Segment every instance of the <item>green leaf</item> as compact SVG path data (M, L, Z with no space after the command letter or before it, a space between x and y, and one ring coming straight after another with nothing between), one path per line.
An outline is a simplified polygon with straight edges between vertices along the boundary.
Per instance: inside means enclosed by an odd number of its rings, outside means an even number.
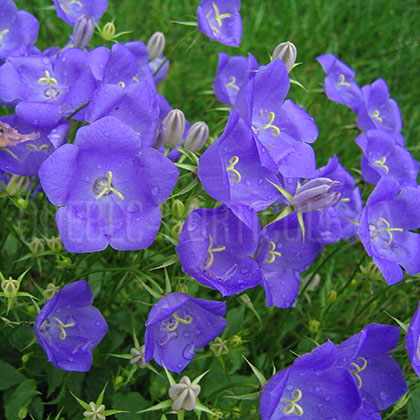
M76 399L80 406L86 410L89 410L89 404L80 399L74 394L70 391L69 391L72 396Z
M255 366L250 363L244 355L242 355L242 356L251 368L253 372L256 376L262 387L263 386L268 382L264 376L261 372L261 371L256 368Z
M167 370L166 366L163 364L164 369L168 380L171 386L175 384L176 384L176 382L174 378L171 373Z
M290 79L290 83L298 86L304 90L308 93L310 92L303 86L303 84L296 80L292 79Z
M386 314L396 322L397 322L400 327L407 333L408 329L408 325L404 323L398 319L389 314L388 312L384 311Z
M0 360L0 390L4 390L9 388L23 381L26 378L20 372L11 365L7 363Z
M96 405L98 406L102 404L106 388L108 384L108 383L107 381L104 387L98 397L97 402L96 400Z
M305 240L305 227L303 219L303 214L300 212L296 212L299 224L301 228L302 232L302 237L304 243Z
M230 396L224 396L224 398L242 400L250 400L259 399L260 397L260 393L258 392L254 392L252 393L246 394L238 396L234 395Z
M121 413L129 413L129 411L125 410L121 410L112 409L108 410L105 410L104 412L105 416L108 416Z
M195 21L170 21L170 23L173 23L186 26L192 26L196 27L197 26L197 22Z
M172 403L172 400L168 399L168 400L163 401L153 406L143 410L137 411L137 413L143 413L151 411L155 411L171 407Z
M179 260L179 259L178 255L174 255L169 258L162 264L158 266L152 268L147 271L152 271L160 269L165 268L178 262Z
M36 381L32 379L26 379L22 382L21 382L12 395L8 403L5 404L5 412L7 420L19 420L19 411L24 408L27 407L34 397L40 393L36 388Z
M208 370L206 371L197 377L192 381L192 384L198 384L201 380L210 370Z
M217 413L212 411L207 407L205 406L197 399L196 405L194 409L199 411L204 412L218 418L222 418L220 414Z
M291 200L292 202L293 196L282 187L279 185L274 183L268 179L265 179L274 186L288 201L290 204Z
M408 416L407 420L417 420L419 419L420 407L420 389L415 389L411 394L410 399L408 403Z
M188 164L179 163L175 163L175 165L179 168L187 170L191 172L195 172L197 168L196 166Z

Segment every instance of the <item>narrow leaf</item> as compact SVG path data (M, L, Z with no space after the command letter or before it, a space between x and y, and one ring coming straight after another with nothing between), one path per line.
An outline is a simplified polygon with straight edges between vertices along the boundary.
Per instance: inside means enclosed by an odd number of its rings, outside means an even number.
M256 376L262 387L263 386L268 382L264 376L261 371L258 370L255 366L250 363L244 355L242 355L242 356L251 368L253 372Z

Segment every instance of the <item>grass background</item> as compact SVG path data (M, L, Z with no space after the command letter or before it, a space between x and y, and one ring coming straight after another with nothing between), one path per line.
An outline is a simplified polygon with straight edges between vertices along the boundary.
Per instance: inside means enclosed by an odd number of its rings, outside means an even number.
M165 52L171 62L168 78L158 87L174 108L181 108L190 122L204 120L209 124L212 138L217 138L222 131L228 112L215 109L221 106L211 92L220 50L235 55L254 53L260 64L268 63L270 54L279 42L290 40L297 46L300 65L292 73L310 92L293 85L288 95L315 117L320 135L314 146L319 166L325 165L332 154L337 154L341 162L357 179L365 199L373 187L360 182L359 172L361 153L354 141L358 131L348 127L354 124L354 114L347 108L329 101L322 91L324 74L315 57L328 52L333 53L357 71L356 79L361 86L382 77L388 84L392 97L399 103L404 123L403 133L409 150L419 161L420 111L419 101L420 37L420 3L416 0L243 0L241 11L244 30L240 48L230 48L210 41L193 27L180 25L172 21L194 21L198 0L109 0L109 8L99 24L115 19L117 31L133 31L119 40L147 40L152 33L159 30L165 33L167 42ZM60 286L82 278L88 279L94 290L96 306L102 310L111 330L94 354L94 366L88 374L65 373L46 363L44 355L37 344L29 347L33 334L29 329L1 326L0 348L4 360L18 368L40 393L29 401L29 411L35 419L54 418L62 407L65 419L81 418L82 410L69 393L68 389L87 401L94 400L108 380L105 406L135 411L167 398L165 381L149 371L137 371L129 381L130 367L127 361L107 355L128 353L133 344L133 330L142 342L145 321L150 306L154 301L139 284L137 278L164 286L164 270L147 271L169 259L174 253L174 246L160 234L150 249L138 252L119 252L109 249L98 254L79 255L48 251L34 256L27 243L34 237L57 235L53 216L55 211L40 194L24 215L5 197L1 196L0 271L15 278L28 267L32 267L21 288L37 295L50 281ZM246 343L217 360L208 349L200 351L184 373L192 378L210 367L210 372L202 382L201 401L222 411L225 419L258 419L258 401L237 402L223 397L251 392L257 381L239 355L243 354L267 376L271 377L273 361L279 371L295 360L293 352L303 354L329 338L338 343L360 330L368 323L377 322L396 325L388 314L407 323L417 308L420 297L418 276L407 276L404 282L389 288L371 264L360 243L348 244L343 242L326 248L305 275L320 278L315 289L302 291L295 308L284 310L266 307L264 294L261 287L246 291L252 305L243 296L227 298L229 327L224 333L224 339L238 333ZM16 0L17 7L33 13L40 21L39 49L65 44L72 29L56 17L50 0ZM420 384L411 367L402 340L395 354L409 385L409 403L396 412L392 408L383 413L383 418L419 420L420 416ZM182 273L180 264L167 267L172 288L186 285L192 296L219 299L220 295L202 287ZM14 320L27 320L35 315L33 307L20 303L7 317ZM172 215L170 200L164 207L165 221L160 232L169 234L179 220ZM13 387L5 390L3 411L11 414L10 401L22 393ZM160 418L157 413L150 415L117 415L118 420L134 418ZM215 205L211 199L193 198L202 207ZM101 45L101 39L95 35L91 45Z

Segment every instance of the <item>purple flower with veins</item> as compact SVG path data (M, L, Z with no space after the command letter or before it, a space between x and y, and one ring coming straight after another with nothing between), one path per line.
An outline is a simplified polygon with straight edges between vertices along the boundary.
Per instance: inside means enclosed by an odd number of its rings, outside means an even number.
M390 130L400 132L402 128L402 122L401 113L397 103L394 99L390 98L389 90L386 82L382 79L378 79L373 84L363 86L362 90L363 94L363 101L357 113L358 114L357 125L361 130L366 131L373 129L377 129Z
M172 162L156 150L151 148L142 148L139 136L125 124L111 115L77 130L75 144L66 144L55 151L41 166L39 172L40 183L49 200L56 206L60 206L56 214L57 226L64 246L68 252L93 252L103 250L109 244L116 250L135 250L149 247L155 238L161 222L161 212L159 208L166 200L175 186L179 171Z
M198 29L212 40L217 41L226 45L234 47L238 47L241 41L242 33L242 20L239 11L241 4L241 0L202 0L197 9L197 17Z
M101 18L105 11L108 5L108 0L54 0L57 16L63 20L70 25L73 26L76 22L79 17L84 14L90 16L94 18L96 22Z
M262 420L285 420L299 418L303 420L325 420L329 419L342 420L349 420L356 413L362 403L357 386L348 370L343 368L337 368L336 363L338 356L337 347L329 341L310 352L298 357L290 367L275 374L267 383L261 392L260 413Z
M197 209L190 214L184 224L176 251L180 258L181 264L184 270L202 284L217 290L224 296L228 296L239 293L260 283L261 275L258 265L252 256L257 250L259 239L260 226L257 214L253 211L253 217L247 226L230 210L225 206L214 209Z
M259 141L269 153L276 164L279 172L286 177L312 177L315 170L315 154L309 143L314 142L318 135L318 129L312 117L302 108L297 105L291 100L284 100L290 86L288 71L285 65L281 59L276 59L266 66L262 66L258 71L239 92L236 101L235 108L252 129Z
M16 6L12 0L2 0L0 3L0 59L6 58L12 55L19 55L24 52L29 45L36 42L38 35L39 24L36 18L25 10L17 10Z
M240 90L248 81L249 77L254 77L259 67L258 63L254 56L249 52L249 58L241 56L235 56L229 57L228 54L221 52L219 55L217 73L213 83L216 97L222 102L228 105L234 106L235 104L237 95Z
M226 310L226 303L195 298L183 293L173 293L163 297L151 309L146 322L145 347L145 359L147 363L153 358L160 366L164 366L169 370L179 374L193 358L196 350L204 347L222 332L226 326L226 322L223 316Z
M362 133L357 137L355 141L363 151L362 162L361 160L362 175L365 181L376 184L383 176L397 181L401 187L410 186L417 186L417 178L419 170L419 164L399 141L401 136L397 133L383 130L373 129L366 133Z
M46 303L36 318L34 327L36 338L47 355L49 361L59 368L68 371L88 372L92 362L92 349L98 345L108 330L107 323L97 308L92 306L93 296L88 283L84 280L79 280L63 287Z
M68 48L61 52L56 60L51 61L47 56L9 57L5 64L0 67L0 99L8 103L18 101L15 111L17 115L28 124L37 128L49 128L57 124L63 116L67 116L79 107L89 101L92 93L96 86L96 82L86 62L87 53L77 48Z
M281 308L288 308L292 306L298 295L301 277L300 272L307 269L316 257L320 249L320 245L318 241L313 241L308 231L304 242L302 236L302 231L299 225L296 214L292 214L280 220L265 227L261 233L261 241L259 250L256 259L261 268L262 274L262 286L266 293L266 302L267 306L275 306Z
M405 337L407 351L414 371L420 378L420 301L418 307L410 322L407 333Z
M362 90L361 89L354 79L356 72L332 54L325 54L317 57L317 60L321 65L327 75L324 80L324 87L327 97L334 102L346 105L356 113L357 113L362 104L363 98Z
M379 411L385 410L399 400L408 389L401 370L397 362L391 357L391 353L397 346L400 332L399 328L387 325L375 324L368 324L362 331L342 342L338 347L338 358L335 366L347 369L352 375L355 383L359 389L363 402L361 409L355 419L364 419L363 415L367 412L372 416Z
M381 178L376 187L369 197L362 213L358 233L362 243L368 255L372 257L374 262L381 272L389 286L399 282L403 279L403 271L400 265L404 267L407 273L416 274L420 272L420 235L412 232L420 227L420 215L418 210L420 206L420 189L411 187L405 187L401 191L397 182L387 178Z
M257 211L261 211L267 208L278 199L280 195L276 188L269 182L278 183L278 179L276 175L276 166L264 147L259 143L250 127L239 116L236 112L232 110L222 136L213 143L203 154L200 159L197 174L208 194L231 208L236 205L248 206Z

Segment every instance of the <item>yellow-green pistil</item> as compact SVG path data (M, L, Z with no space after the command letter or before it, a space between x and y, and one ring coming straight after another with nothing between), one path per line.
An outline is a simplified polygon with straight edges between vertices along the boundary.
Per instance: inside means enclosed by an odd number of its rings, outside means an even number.
M112 173L113 172L109 171L107 173L107 183L104 187L102 191L95 197L95 199L99 199L109 192L111 192L115 193L120 200L124 200L124 196L111 185L112 179Z
M350 373L353 374L356 379L358 384L358 388L361 389L362 385L362 380L360 377L359 373L366 369L367 365L367 362L365 358L361 357L356 360L356 361L360 361L362 362L362 366L359 366L357 363L353 362L349 365L355 369L349 369Z
M223 19L231 17L231 14L227 13L223 14L220 14L219 10L217 5L213 2L212 4L215 12L215 17L209 22L211 28L216 34L220 32L219 30L222 26L222 21ZM218 25L218 28L214 27L216 26L211 25L211 24L216 21ZM208 18L210 15L211 11L209 11L206 16Z
M192 318L190 315L186 315L184 318L180 318L175 312L173 315L172 313L172 318L176 321L172 322L166 326L166 330L171 332L176 330L179 324L180 323L185 324L189 324L192 322Z
M283 413L286 415L293 414L297 416L302 416L304 412L302 408L297 402L301 400L302 396L302 394L301 390L297 389L295 389L292 393L292 400L285 398L283 398L280 400L289 403L283 409Z

